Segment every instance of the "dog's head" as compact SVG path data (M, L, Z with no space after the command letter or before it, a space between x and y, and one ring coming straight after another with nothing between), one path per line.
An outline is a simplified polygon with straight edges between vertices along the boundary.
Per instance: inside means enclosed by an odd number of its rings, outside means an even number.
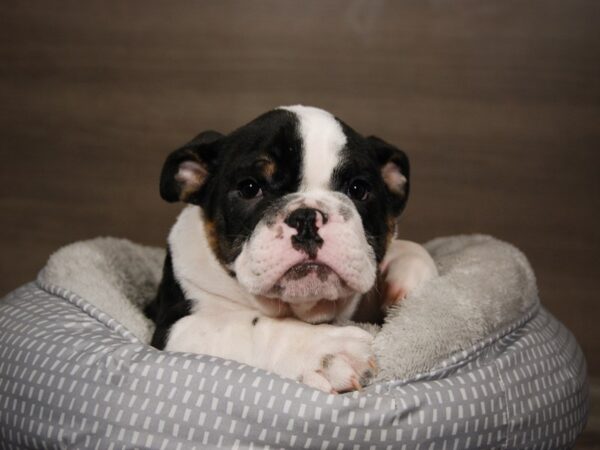
M270 111L228 135L210 131L204 132L168 157L161 172L160 195L169 202L182 201L202 207L205 232L210 246L220 263L242 287L265 305L276 303L291 309L298 318L314 323L331 320L343 310L353 310L359 296L372 288L375 282L378 264L382 259L398 218L406 203L409 191L409 166L407 157L402 151L375 137L364 137L328 112L313 107L293 106Z

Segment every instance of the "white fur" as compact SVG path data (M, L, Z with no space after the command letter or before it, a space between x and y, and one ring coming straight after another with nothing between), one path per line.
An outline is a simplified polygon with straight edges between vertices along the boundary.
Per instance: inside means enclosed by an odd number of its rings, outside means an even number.
M332 172L339 162L339 153L348 141L340 124L331 113L318 108L296 105L281 108L294 113L299 121L301 138L303 145L303 178L299 191L307 191L313 189L328 189Z
M170 233L168 240L171 253L174 273L186 297L194 302L195 307L201 299L204 305L210 302L218 302L224 307L232 303L242 306L250 307L252 300L250 295L242 289L238 283L228 275L214 255L208 244L203 222L201 208L189 204L180 214Z
M236 311L206 311L181 318L172 328L166 350L206 354L234 360L277 373L282 376L300 381L327 392L337 392L355 389L360 380L368 370L373 368L372 337L368 332L352 326L340 327L328 325L313 325L290 318L279 319L262 316L255 311L241 309Z

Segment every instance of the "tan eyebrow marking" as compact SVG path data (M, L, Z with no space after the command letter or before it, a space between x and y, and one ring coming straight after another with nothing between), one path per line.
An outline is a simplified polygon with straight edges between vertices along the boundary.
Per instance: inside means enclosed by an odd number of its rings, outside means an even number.
M256 160L255 164L266 178L271 179L275 173L277 168L276 163L269 157L265 156Z

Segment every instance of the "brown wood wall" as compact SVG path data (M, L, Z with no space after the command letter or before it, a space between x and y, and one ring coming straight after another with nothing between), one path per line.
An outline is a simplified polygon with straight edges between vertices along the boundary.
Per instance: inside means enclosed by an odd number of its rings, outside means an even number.
M35 277L50 252L67 243L100 235L122 236L142 243L162 245L179 207L164 204L157 195L157 178L163 160L168 152L203 129L231 130L266 110L282 104L304 103L329 109L361 132L376 134L408 150L413 166L412 196L401 227L404 236L421 242L436 236L463 233L488 233L514 243L527 253L536 271L544 304L573 330L586 352L591 373L600 377L600 297L598 293L600 246L600 2L579 0L523 1L242 1L190 2L3 2L0 6L0 247L0 290L1 294Z

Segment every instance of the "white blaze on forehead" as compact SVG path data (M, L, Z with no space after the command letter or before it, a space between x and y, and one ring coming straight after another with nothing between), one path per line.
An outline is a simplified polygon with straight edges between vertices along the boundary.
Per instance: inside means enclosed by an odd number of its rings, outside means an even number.
M298 117L300 135L303 147L303 174L300 191L315 189L328 189L332 173L339 162L339 154L342 148L346 145L347 139L340 124L333 115L328 112L318 108L296 105L280 108L294 113Z

